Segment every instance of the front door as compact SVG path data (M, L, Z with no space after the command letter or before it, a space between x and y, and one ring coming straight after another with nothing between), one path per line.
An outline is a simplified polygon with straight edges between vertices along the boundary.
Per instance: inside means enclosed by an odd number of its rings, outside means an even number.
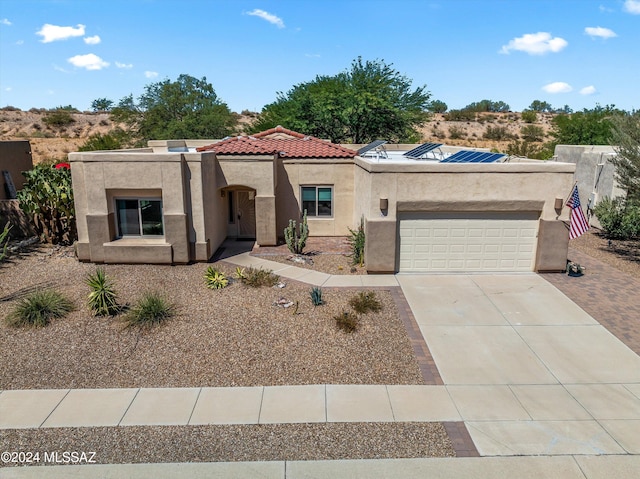
M236 201L235 212L237 231L237 237L240 238L255 239L256 235L255 201L255 192L241 190L239 191L235 191Z

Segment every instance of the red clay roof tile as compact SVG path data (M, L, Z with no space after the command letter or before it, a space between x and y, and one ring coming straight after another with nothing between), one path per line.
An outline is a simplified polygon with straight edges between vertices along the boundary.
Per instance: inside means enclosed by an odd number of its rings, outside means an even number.
M326 141L277 126L277 127L249 136L241 136L229 138L213 144L195 149L198 151L212 151L217 154L228 155L267 155L276 154L285 158L352 158L358 155L356 151Z

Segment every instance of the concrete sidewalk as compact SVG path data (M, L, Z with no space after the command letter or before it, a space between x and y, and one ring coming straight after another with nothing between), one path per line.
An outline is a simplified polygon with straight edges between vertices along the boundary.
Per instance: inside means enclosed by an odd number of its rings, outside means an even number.
M637 479L640 468L640 456L566 456L544 457L399 459L369 460L303 461L246 462L224 463L138 464L63 466L8 468L1 471L4 479L25 479L46 477L50 479L65 479L71 477L111 479L168 479L253 478L276 479L368 479L387 478L420 479L435 477L442 479L459 479L464 478L485 479L508 478L531 479L549 478L568 479Z
M282 277L321 287L389 287L400 286L394 275L333 275L308 269L302 268L268 260L262 257L257 257L246 252L224 259L224 261L243 267L252 267L272 270L276 274Z

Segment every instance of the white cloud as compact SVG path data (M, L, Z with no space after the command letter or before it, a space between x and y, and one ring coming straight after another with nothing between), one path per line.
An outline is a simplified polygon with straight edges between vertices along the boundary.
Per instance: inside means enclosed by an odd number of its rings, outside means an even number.
M587 86L581 89L579 93L582 95L591 95L595 93L596 93L597 90L596 90L595 86L591 85L589 86Z
M542 55L551 52L555 53L560 51L568 45L567 41L559 37L552 37L550 33L546 32L540 32L536 33L528 34L510 40L508 44L502 46L500 53L509 54L512 50L525 52L531 55Z
M101 42L101 38L97 35L89 37L86 37L83 39L86 44L91 45L99 44Z
M585 27L585 33L592 37L599 37L605 39L617 37L616 33L610 29L598 26L598 27Z
M256 16L265 20L270 23L275 25L279 28L285 28L285 24L281 18L275 15L260 9L255 9L250 12L247 12L247 15Z
M640 15L640 0L626 0L624 6L624 10L629 13L637 15Z
M85 32L85 26L81 24L77 24L76 28L68 26L59 26L48 24L44 24L42 28L36 34L44 38L40 41L43 43L49 43L54 41L63 40L73 37L84 36Z
M12 87L6 87L4 90L8 92L12 91Z
M145 71L144 74L146 78L150 79L158 77L158 72L152 71Z
M304 56L308 58L319 58L322 56L319 54L315 54L305 53L305 55Z
M7 26L11 26L12 24L13 23L6 18L4 18L0 20L0 24L6 25Z
M91 53L92 54L81 55L77 55L66 60L73 65L79 68L84 68L88 70L100 70L109 66L109 63L105 61L98 56Z
M116 61L115 64L117 68L124 69L131 69L133 66L133 64L127 64Z
M599 8L600 11L604 13L612 13L614 10L612 8L606 7L602 5L600 5Z
M14 44L19 45L20 45L24 44L24 40L19 40Z
M559 93L567 93L572 91L573 89L568 83L562 82L554 82L541 87L545 92L554 94Z

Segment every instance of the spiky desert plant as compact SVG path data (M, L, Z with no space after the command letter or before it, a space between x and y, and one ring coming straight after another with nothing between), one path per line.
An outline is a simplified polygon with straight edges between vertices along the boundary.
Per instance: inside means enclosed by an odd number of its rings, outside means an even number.
M322 289L319 287L313 287L310 292L310 296L313 304L314 306L318 306L324 304L324 302L322 298Z
M361 221L356 231L348 227L350 234L347 238L347 242L348 241L351 247L351 255L352 265L364 266L365 233L364 228L364 217L361 217Z
M350 299L349 303L354 310L360 314L364 314L370 311L377 312L382 309L382 305L378 299L374 291L363 292L361 291Z
M296 221L292 219L289 220L289 225L284 229L285 240L289 251L293 254L302 254L308 237L309 231L307 221L307 211L304 210L302 222L299 224L299 228L296 227L297 225Z
M51 290L42 290L34 292L23 298L11 312L7 315L6 320L9 325L14 327L27 326L42 327L47 325L53 318L61 318L74 309L73 303L59 292Z
M238 266L237 268L236 266L235 275L236 279L240 280L241 282L245 277L245 269Z
M211 266L209 266L206 271L205 275L204 275L206 286L211 289L221 289L227 286L229 282L225 274L221 271Z
M7 222L2 232L0 232L0 263L3 262L7 255L8 243L9 240L8 235L10 228L11 230L11 225Z
M132 327L136 326L143 327L147 327L159 324L175 315L176 309L174 305L167 300L164 296L157 292L147 292L142 297L129 311L124 320L126 327Z
M88 297L89 306L96 316L117 315L121 309L117 301L117 295L114 289L111 281L107 276L103 268L98 267L95 273L87 276L86 283L91 290Z

